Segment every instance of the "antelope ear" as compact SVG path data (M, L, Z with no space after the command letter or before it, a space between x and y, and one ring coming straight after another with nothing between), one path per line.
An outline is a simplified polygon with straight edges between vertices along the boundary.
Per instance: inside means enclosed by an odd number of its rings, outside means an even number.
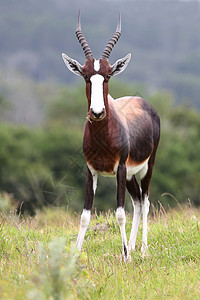
M64 62L69 70L77 75L82 76L83 72L83 67L75 60L67 56L66 54L62 53L62 57L64 61Z
M114 76L119 74L123 71L124 71L128 64L131 58L131 54L129 53L128 55L123 58L120 59L115 62L111 67L111 75Z

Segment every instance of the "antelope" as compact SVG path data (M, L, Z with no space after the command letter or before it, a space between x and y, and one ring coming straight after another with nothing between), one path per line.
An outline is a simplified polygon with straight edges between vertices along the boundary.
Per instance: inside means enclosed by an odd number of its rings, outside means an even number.
M141 214L143 217L143 228L142 245L141 250L143 255L148 248L147 241L147 218L150 204L149 199L149 186L152 175L156 152L158 146L160 135L160 120L157 113L143 97L127 96L114 100L109 94L108 85L111 77L121 73L127 66L131 58L130 53L123 58L119 59L112 65L109 64L109 57L114 46L117 42L121 34L121 17L120 15L116 30L114 34L107 44L100 58L96 61L82 31L79 12L76 33L77 38L83 49L85 56L85 63L83 66L77 61L62 53L62 57L68 69L72 72L84 78L86 85L86 94L88 102L88 112L87 119L85 124L83 142L83 151L87 167L86 172L85 197L84 207L81 216L80 227L76 245L79 250L81 250L84 238L90 221L93 202L95 193L97 186L97 179L99 174L107 176L116 176L117 184L117 201L116 218L119 225L122 238L124 261L131 259L130 252L135 249L136 240ZM131 197L134 209L132 227L128 245L125 228L126 219L124 205L125 207L125 195L126 187ZM140 186L138 183L135 176L139 172Z

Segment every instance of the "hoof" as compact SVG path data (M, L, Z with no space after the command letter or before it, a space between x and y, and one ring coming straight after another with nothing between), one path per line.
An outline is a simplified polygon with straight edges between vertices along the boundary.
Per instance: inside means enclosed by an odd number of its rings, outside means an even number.
M124 262L127 263L131 262L132 260L131 255L129 253L126 257L124 254Z
M135 246L131 244L129 244L128 247L128 252L131 253L133 251L135 251Z
M142 258L150 256L149 255L148 246L144 245L142 245L141 250Z

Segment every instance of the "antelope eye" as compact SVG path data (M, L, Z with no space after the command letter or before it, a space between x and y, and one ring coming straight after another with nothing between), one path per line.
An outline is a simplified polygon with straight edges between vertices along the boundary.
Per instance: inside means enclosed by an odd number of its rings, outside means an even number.
M111 77L111 75L109 73L107 76L107 79L110 79Z
M83 75L84 79L88 79L88 75L86 74Z

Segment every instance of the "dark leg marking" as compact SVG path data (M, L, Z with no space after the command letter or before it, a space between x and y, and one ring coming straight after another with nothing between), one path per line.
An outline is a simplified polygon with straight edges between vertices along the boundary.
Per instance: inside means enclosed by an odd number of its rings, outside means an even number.
M124 258L126 262L128 258L128 251L126 234L125 227L126 220L124 208L125 195L126 185L126 168L125 164L119 164L117 174L117 205L116 216L120 229L122 240L123 247L124 253Z
M87 166L86 174L85 191L85 196L84 209L89 210L93 209L92 208L94 198L93 183L93 177L91 173L91 172Z

